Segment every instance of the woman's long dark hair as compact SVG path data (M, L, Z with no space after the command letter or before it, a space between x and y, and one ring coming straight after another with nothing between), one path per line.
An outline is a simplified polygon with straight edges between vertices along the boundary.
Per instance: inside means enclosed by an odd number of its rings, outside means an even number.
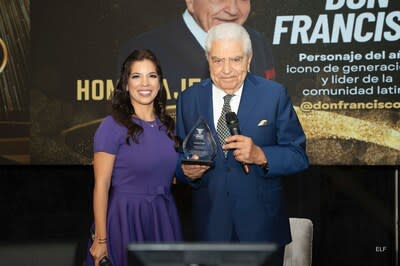
M168 115L166 111L166 92L163 86L163 77L161 67L159 62L155 55L149 50L145 49L143 50L135 50L127 57L122 66L120 76L116 88L113 93L111 102L112 104L112 115L115 120L127 128L128 130L126 138L126 142L130 145L130 138L136 143L138 143L138 136L143 132L143 128L132 120L132 115L136 115L134 107L131 103L129 92L126 88L127 88L128 81L132 64L138 61L150 60L156 67L156 71L158 75L160 86L160 88L154 100L154 110L156 115L162 123L161 127L165 126L168 137L174 141L177 148L178 144L178 140L174 132L175 123L171 116Z

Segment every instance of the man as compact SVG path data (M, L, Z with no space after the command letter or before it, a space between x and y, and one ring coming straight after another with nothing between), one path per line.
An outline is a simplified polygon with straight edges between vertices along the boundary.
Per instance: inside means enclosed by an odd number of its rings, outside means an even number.
M179 93L191 85L209 77L208 66L204 56L204 41L207 31L213 26L225 22L234 22L242 25L247 19L250 12L250 0L186 0L187 9L181 17L174 21L149 32L136 36L125 43L120 51L119 66L126 57L134 49L146 48L151 50L156 54L160 61L163 69L164 83L168 93L168 103L172 108L175 104L175 101ZM263 36L258 32L246 26L252 40L255 55L251 65L251 71L256 74L272 80L275 76L275 71L273 65L272 56L270 47Z
M206 53L211 78L193 86L182 92L177 103L177 133L183 140L199 118L203 117L209 126L215 139L218 144L214 167L199 165L182 164L178 169L178 178L187 179L193 187L193 209L196 234L199 240L206 241L266 241L278 244L282 256L284 246L291 241L289 222L282 200L282 189L280 177L302 171L308 167L308 160L305 150L306 139L285 88L280 84L248 73L253 56L251 42L246 30L236 23L225 23L214 27L208 32L206 43ZM241 134L219 139L219 135L223 135L220 122L226 109L237 113Z

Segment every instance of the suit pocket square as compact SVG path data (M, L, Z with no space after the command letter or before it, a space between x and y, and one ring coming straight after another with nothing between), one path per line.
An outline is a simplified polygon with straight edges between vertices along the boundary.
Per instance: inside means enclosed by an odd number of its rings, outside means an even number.
M264 126L265 126L269 123L268 122L267 120L260 120L258 124L259 127Z

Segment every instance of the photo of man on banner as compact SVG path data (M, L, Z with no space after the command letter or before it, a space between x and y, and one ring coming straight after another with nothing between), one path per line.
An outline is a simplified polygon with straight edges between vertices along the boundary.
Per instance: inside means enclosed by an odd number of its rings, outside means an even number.
M251 0L239 1L233 1L185 0L186 4L186 9L181 16L170 22L157 28L134 37L125 42L120 51L119 62L134 49L149 48L159 57L164 70L164 85L167 90L170 110L175 110L175 101L179 93L195 83L209 77L208 65L205 56L204 43L207 32L212 26L227 22L234 22L242 25L246 22L251 10ZM265 39L261 33L245 25L253 44L254 56L250 67L250 71L255 74L270 79L275 78L275 71L271 49L269 42Z

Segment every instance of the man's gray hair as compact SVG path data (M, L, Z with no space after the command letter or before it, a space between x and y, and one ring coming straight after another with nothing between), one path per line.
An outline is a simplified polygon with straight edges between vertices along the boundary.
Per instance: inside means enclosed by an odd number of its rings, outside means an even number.
M208 54L211 48L212 43L217 40L237 40L242 41L243 46L244 50L248 56L252 56L252 46L250 38L248 33L246 29L242 26L236 23L222 23L211 28L208 32L206 37L205 46L206 55L208 58Z

